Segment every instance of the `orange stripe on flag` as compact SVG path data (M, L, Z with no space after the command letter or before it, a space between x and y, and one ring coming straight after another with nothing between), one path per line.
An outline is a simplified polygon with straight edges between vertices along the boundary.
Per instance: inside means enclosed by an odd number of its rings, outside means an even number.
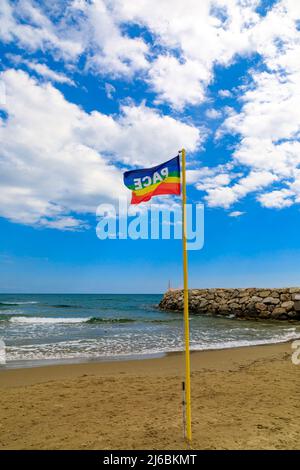
M132 195L131 205L132 204L140 204L138 203L149 201L153 196L171 194L180 195L181 193L181 188L180 183L171 183L163 182L158 186L151 192L141 195L136 194L133 190Z

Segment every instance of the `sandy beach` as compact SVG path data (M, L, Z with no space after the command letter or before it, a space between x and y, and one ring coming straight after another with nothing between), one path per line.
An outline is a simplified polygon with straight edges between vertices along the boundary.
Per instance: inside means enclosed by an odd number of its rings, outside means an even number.
M148 360L62 365L11 370L1 370L0 375L0 449L185 449L182 432L181 383L184 367L182 354L174 353L162 358ZM300 409L299 405L300 367L292 364L290 343L192 353L192 391L193 445L194 449L300 449Z

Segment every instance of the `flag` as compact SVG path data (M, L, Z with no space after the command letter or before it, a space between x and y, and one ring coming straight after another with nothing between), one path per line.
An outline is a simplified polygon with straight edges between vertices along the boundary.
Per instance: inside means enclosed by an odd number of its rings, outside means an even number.
M142 202L148 201L154 196L170 194L181 195L180 176L180 167L179 156L177 156L164 163L154 167L146 169L128 171L124 173L124 183L128 189L132 190L132 195L131 204L138 204Z

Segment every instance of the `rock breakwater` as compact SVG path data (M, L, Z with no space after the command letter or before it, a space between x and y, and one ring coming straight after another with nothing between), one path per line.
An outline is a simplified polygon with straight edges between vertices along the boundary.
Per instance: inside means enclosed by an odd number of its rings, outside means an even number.
M223 288L207 289L193 289L189 290L189 308L191 313L196 314L211 315L234 316L238 318L253 319L296 320L300 320L300 288L291 288L245 288L227 289ZM168 290L164 296L158 307L164 310L179 311L183 309L183 290Z

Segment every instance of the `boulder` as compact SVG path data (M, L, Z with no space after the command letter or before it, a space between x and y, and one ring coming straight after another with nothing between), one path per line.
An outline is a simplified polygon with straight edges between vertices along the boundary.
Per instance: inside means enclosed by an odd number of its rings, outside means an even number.
M282 302L289 301L291 297L290 294L284 293L283 292L280 296L280 299Z
M240 306L238 303L232 302L228 304L230 305L229 306L231 310L239 310Z
M215 293L209 293L206 295L206 299L209 300L214 300L215 295L213 294Z
M286 315L287 313L285 309L281 307L275 307L272 313L272 317L277 318L281 317L282 315Z
M238 295L240 297L248 297L249 295L247 291L242 290Z
M275 305L281 302L280 301L278 298L270 297L265 297L267 298L263 299L263 303L267 304L271 304Z
M262 290L264 291L260 291L256 294L260 297L264 297L263 298L269 297L271 292L269 291L271 290Z
M294 302L292 301L281 302L281 307L285 309L288 312L294 308Z
M266 311L267 309L267 305L264 303L259 303L261 302L257 303L256 302L255 306L257 310L262 311Z

